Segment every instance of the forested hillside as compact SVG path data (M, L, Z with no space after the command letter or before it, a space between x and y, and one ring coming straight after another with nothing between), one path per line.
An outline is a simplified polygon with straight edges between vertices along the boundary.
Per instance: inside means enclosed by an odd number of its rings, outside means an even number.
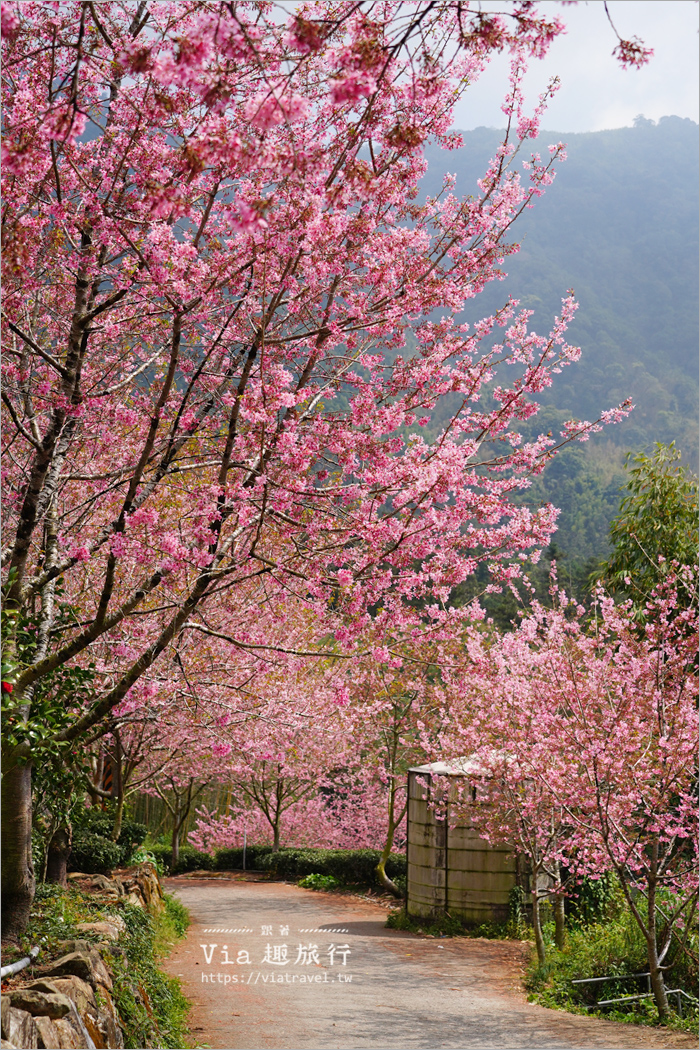
M562 454L527 496L528 500L548 499L561 509L557 545L574 573L584 560L605 555L608 523L618 509L625 451L676 440L690 466L697 471L698 378L698 126L688 119L665 117L657 123L638 117L634 127L584 134L545 132L531 146L545 158L548 145L562 140L568 144L568 161L558 166L555 182L538 202L517 221L513 236L523 244L519 253L506 259L507 279L489 285L464 315L470 322L493 311L511 295L533 310L532 326L545 333L567 289L574 288L581 308L567 335L583 350L580 363L564 372L540 398L548 407L535 421L538 429L554 429L558 421L576 416L593 420L602 410L632 396L636 408L627 421ZM421 187L432 193L439 191L445 171L456 175L458 193L471 191L503 136L497 129L480 128L463 134L464 147L451 153L427 147L429 169Z

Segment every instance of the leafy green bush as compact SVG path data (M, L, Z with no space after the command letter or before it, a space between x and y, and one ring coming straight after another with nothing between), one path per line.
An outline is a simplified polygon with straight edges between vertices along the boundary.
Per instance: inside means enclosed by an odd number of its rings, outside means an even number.
M570 925L585 926L604 920L619 910L619 906L617 884L614 877L611 873L605 872L597 879L585 878L571 889L570 894L565 900L565 908L567 921Z
M112 815L96 808L82 811L75 821L73 828L72 850L69 859L69 866L71 870L89 873L103 873L113 868L126 866L131 862L133 855L146 838L147 826L128 819L123 820L120 834L116 842L112 842L111 836L114 823Z
M214 859L210 854L204 853L190 846L186 845L180 847L178 863L173 867L171 863L172 851L170 846L163 843L149 844L148 850L153 856L157 865L160 869L159 873L176 875L197 870L214 870Z
M547 1006L577 1010L594 1007L597 1001L647 992L646 979L631 976L649 971L645 940L627 907L618 907L617 915L605 921L569 928L564 949L558 951L552 944L548 948L548 958L543 968L533 963L525 981L537 1001ZM696 998L698 979L697 964L693 959L697 952L696 938L687 953L677 943L673 943L669 952L664 980L668 988L680 988ZM618 1007L615 1018L639 1023L658 1022L658 1015L645 999L638 1002ZM604 976L628 978L594 984L572 985L573 980Z
M263 869L272 871L279 876L292 879L298 879L311 874L331 875L340 883L345 885L374 884L376 880L375 869L380 857L379 851L366 849L358 850L291 848L268 853L259 857L258 862ZM404 854L391 854L386 866L386 873L392 879L406 874L406 859Z
M238 846L233 848L220 849L216 851L214 861L215 870L221 871L232 870L241 870L243 866L243 848ZM246 846L246 855L245 859L246 869L253 870L259 869L261 857L272 852L269 846L251 844Z
M155 862L160 874L170 874L170 864L172 852L168 844L160 843L150 843L147 848L154 858Z
M338 880L329 875L324 875L317 873L313 873L300 880L298 886L315 890L331 890L339 885Z
M122 850L119 844L89 830L83 830L78 837L74 839L69 861L69 867L73 870L92 874L105 873L121 866Z

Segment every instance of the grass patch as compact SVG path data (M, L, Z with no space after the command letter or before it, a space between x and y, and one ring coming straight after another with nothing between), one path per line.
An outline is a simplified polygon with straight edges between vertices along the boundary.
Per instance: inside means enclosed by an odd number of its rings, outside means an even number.
M548 1007L642 1025L656 1025L660 1023L653 999L646 999L612 1008L595 1009L597 1001L647 992L646 980L633 976L648 971L645 942L633 918L626 909L620 909L617 914L602 921L568 928L565 948L558 950L553 944L553 927L548 923L544 928L547 945L547 961L540 967L534 957L525 980L530 1000ZM693 996L697 995L697 970L680 951L675 954L672 948L669 960L670 966L665 976L667 987L684 989ZM668 1027L690 1031L697 1031L698 1015L686 999L684 1006L684 1018L674 1014L665 1022ZM594 984L574 985L571 981L593 977L624 978Z
M407 931L434 937L457 937L496 939L528 939L528 930L519 922L468 924L457 918L445 915L435 919L419 919L408 915L403 908L390 914L385 924L388 928Z
M156 923L142 908L127 904L121 906L119 911L127 926L127 931L120 941L121 952L112 953L109 962L114 981L114 997L124 1030L125 1047L131 1050L149 1050L153 1048L184 1048L188 1046L186 1019L189 1005L181 990L177 979L168 977L157 968L156 959L159 948L163 951L176 939L176 921L172 918L159 919Z
M165 893L164 898L165 908L163 914L155 922L154 956L158 959L167 957L174 946L185 934L190 922L189 912L173 895Z
M71 886L64 888L56 885L40 884L37 889L28 927L17 948L3 952L3 962L10 962L27 954L29 948L43 941L42 950L37 960L39 966L66 953L65 941L78 939L94 943L100 939L98 935L77 930L78 923L106 920L118 915L126 924L126 931L110 950L101 949L114 981L113 996L124 1032L125 1047L134 1050L149 1050L156 1047L165 1050L180 1050L191 1046L187 1036L186 1017L189 1006L176 979L168 977L158 969L157 963L184 933L189 922L189 916L183 904L166 894L164 914L155 920L141 908L125 903L105 904ZM30 966L25 972L29 978L33 972Z

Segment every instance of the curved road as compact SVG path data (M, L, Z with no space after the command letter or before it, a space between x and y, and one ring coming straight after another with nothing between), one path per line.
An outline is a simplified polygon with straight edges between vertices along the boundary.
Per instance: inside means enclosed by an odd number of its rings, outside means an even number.
M190 1025L197 1042L221 1050L399 1050L557 1048L628 1048L632 1050L697 1047L697 1040L685 1034L625 1025L546 1009L527 1002L519 984L524 950L517 942L428 938L384 928L386 909L358 899L300 889L284 883L232 879L167 879L164 885L187 906L193 919L186 939L177 946L165 964L166 971L181 978L184 992L193 1003Z

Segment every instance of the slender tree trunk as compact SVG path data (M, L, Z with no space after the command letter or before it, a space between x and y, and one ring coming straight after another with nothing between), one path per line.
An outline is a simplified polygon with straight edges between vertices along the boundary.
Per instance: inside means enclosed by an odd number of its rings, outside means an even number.
M670 1009L661 966L659 962L656 938L655 934L647 940L647 949L651 986L660 1020L664 1020L668 1016Z
M647 929L646 936L651 988L653 993L660 1020L664 1020L668 1015L670 1011L661 964L659 958L656 924L656 910L657 870L659 846L658 840L653 843L650 861L650 869L647 879Z
M111 837L112 841L117 842L121 833L125 798L121 741L118 732L115 729L112 753L113 783L113 793L116 803L115 818Z
M67 883L67 868L71 847L71 833L69 827L61 826L53 832L47 848L47 857L45 879L46 883L54 883L65 887Z
M31 763L20 766L14 766L6 770L3 777L1 799L3 840L2 859L2 940L16 941L27 925L36 885L32 857L31 841L32 819Z
M375 870L378 883L385 889L398 898L402 898L403 894L396 884L387 876L385 868L393 846L395 832L399 821L395 821L395 806L396 782L392 776L390 783L388 813L388 825L385 843Z
M555 928L555 944L558 949L564 949L566 937L565 922L565 906L564 895L562 891L561 870L559 863L557 861L555 871L555 891L553 895L553 908Z
M565 946L566 935L565 924L565 904L563 895L559 892L554 895L553 908L555 928L555 944L558 949L563 949Z
M171 842L171 872L174 872L179 860L180 832L182 822L180 819L180 800L176 797L175 807L173 815L173 828Z
M279 814L278 814L272 826L273 830L273 850L277 852L280 848L280 818Z
M541 922L540 904L541 902L537 886L540 869L536 865L531 874L531 889L532 911L532 919L538 962L540 966L544 965L546 958L546 951Z

